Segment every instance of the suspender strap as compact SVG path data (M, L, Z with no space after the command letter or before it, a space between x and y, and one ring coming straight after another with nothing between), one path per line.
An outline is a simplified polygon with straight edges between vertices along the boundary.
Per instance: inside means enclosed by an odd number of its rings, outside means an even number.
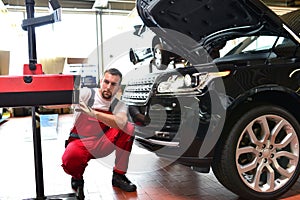
M69 136L70 137L78 139L86 138L90 137L94 137L96 135L88 136L83 136L77 133L71 132ZM103 131L98 135L101 136L107 132L107 131L111 128L107 126L103 128Z
M82 136L77 134L78 133L73 133L71 132L69 136L70 137L78 139L87 138L86 136Z
M95 91L92 87L90 90L91 90L91 96L88 101L87 106L92 107L94 103L95 97Z

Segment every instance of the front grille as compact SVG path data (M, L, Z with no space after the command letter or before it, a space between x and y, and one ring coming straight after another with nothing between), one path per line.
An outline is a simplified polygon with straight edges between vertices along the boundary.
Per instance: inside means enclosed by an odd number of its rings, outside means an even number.
M122 96L122 100L126 103L130 105L146 105L150 97L152 89L155 82L157 76L152 74L144 77L133 80L128 83L124 90L124 92Z

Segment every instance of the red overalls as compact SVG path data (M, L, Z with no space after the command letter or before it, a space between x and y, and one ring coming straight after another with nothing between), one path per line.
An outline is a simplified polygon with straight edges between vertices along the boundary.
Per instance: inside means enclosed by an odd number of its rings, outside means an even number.
M127 170L128 166L129 158L134 138L133 134L134 132L134 127L129 121L124 129L125 131L109 127L104 124L96 119L89 116L83 113L81 113L76 121L74 126L71 131L71 134L68 140L68 144L62 157L62 166L65 172L69 174L76 179L82 179L84 172L89 160L92 159L104 157L110 154L116 149L116 155L115 162L114 171L121 174L125 174ZM75 134L81 138L79 139L71 136ZM106 111L97 110L97 111L104 112ZM107 113L111 113L112 112L105 112Z

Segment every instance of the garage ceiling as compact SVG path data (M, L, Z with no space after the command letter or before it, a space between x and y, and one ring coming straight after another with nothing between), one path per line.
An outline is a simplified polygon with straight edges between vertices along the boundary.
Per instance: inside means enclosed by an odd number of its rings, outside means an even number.
M59 0L61 6L64 8L88 9L92 8L95 1L96 0ZM135 0L108 0L108 10L131 11L135 6ZM24 6L25 4L25 0L2 0L5 5L14 6ZM35 0L35 6L38 7L48 7L48 0Z

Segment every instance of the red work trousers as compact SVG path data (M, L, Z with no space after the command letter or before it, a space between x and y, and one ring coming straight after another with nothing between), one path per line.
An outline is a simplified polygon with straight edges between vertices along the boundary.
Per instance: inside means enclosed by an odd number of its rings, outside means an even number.
M92 159L104 157L110 154L115 150L116 152L114 171L121 174L125 174L127 170L128 166L129 158L134 138L133 136L134 128L132 124L128 123L126 129L129 131L124 132L120 130L113 128L108 129L105 134L100 137L94 136L78 139L70 138L68 144L62 157L62 166L65 172L71 176L76 179L82 179L85 169L88 164L89 160Z

